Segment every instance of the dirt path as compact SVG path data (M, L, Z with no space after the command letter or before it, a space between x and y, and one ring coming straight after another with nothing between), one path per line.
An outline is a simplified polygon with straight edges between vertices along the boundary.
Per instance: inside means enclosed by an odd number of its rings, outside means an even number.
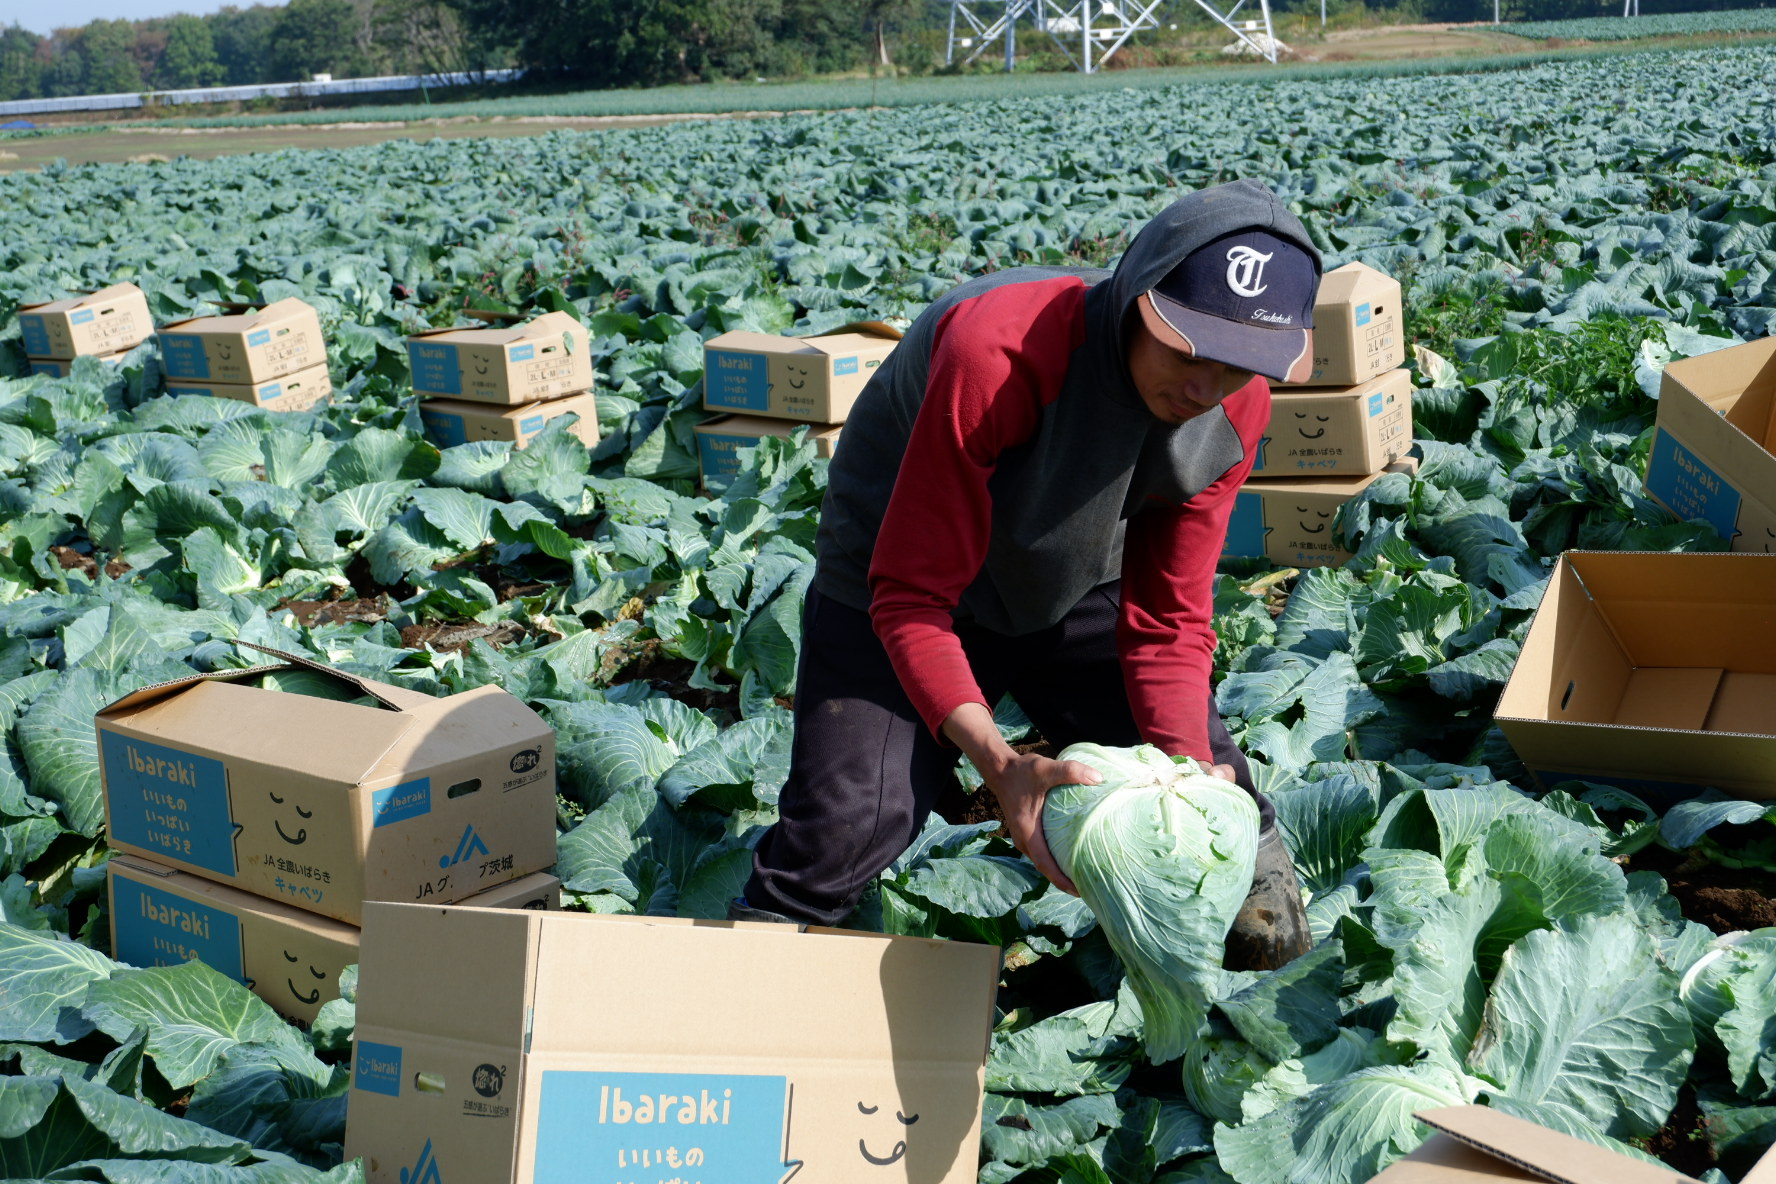
M776 116L777 112L746 112L733 115L701 114L570 118L540 117L478 119L456 118L404 123L350 123L205 128L115 127L99 132L85 132L0 141L0 172L38 168L62 158L71 163L118 163L186 156L206 160L224 155L297 149L357 147L398 139L420 140L539 135L555 129L598 130L644 127L695 119Z

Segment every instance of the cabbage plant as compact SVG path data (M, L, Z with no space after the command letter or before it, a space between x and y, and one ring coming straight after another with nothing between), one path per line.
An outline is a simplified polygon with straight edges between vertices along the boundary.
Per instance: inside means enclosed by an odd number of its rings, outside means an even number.
M1169 757L1156 747L1112 748L1087 743L1068 746L1058 757L1090 765L1103 777L1099 785L1068 784L1049 790L1042 820L1050 850L1106 933L1144 1010L1146 1051L1154 1062L1178 1058L1203 1022L1223 953L1224 940L1253 880L1260 817L1255 801L1235 784L1210 775L1192 759Z

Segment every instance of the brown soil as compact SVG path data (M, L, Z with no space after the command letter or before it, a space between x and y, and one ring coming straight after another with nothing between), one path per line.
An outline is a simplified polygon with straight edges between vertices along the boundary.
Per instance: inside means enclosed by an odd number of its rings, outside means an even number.
M49 548L62 570L79 570L88 578L96 581L99 565L95 556L80 552L69 546L57 545ZM120 557L115 557L104 563L105 574L114 580L131 571L131 566Z
M1678 900L1685 916L1719 934L1776 926L1776 875L1753 869L1739 869L1695 862L1659 847L1651 847L1634 855L1629 864L1630 870L1656 870L1664 876L1671 894Z
M966 792L958 780L953 779L940 795L934 807L937 814L950 823L967 825L991 821L1003 823L1004 817L997 800L992 792L984 787L972 793ZM1014 751L1023 754L1034 752L1052 758L1056 755L1056 749L1045 741L1038 739L1032 742L1012 746Z
M343 624L350 622L374 624L386 619L391 606L386 594L374 597L321 601L289 601L278 607L290 611L300 625L307 627L325 623Z
M526 632L523 625L513 621L502 621L490 626L473 622L455 623L426 623L410 625L401 630L402 646L416 649L429 648L441 652L466 650L475 640L485 640L496 648L523 638Z
M1705 1121L1701 1113L1693 1090L1686 1084L1680 1091L1677 1103L1664 1127L1649 1140L1644 1149L1688 1177L1699 1177L1715 1164L1706 1134Z

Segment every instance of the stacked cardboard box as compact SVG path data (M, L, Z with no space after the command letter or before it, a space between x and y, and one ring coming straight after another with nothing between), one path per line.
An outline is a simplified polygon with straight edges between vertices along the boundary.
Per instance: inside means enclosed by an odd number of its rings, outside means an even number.
M1261 441L1251 478L1237 496L1224 550L1225 556L1265 557L1278 564L1298 567L1342 564L1352 556L1336 540L1332 526L1338 508L1361 492L1384 471L1403 462L1412 445L1411 376L1404 368L1403 315L1398 281L1360 263L1350 263L1325 275L1314 310L1314 366L1308 385L1273 385L1271 420Z
M877 321L848 325L831 334L801 338L737 331L720 335L705 344L704 408L719 415L696 427L700 473L705 487L725 484L739 470L738 451L765 436L786 437L805 424L821 456L831 456L850 408L901 337L899 331Z
M1701 519L1710 523L1735 551L1776 552L1776 361L1776 336L1768 338L1673 363L1665 368L1645 483L1647 490L1682 520Z
M522 324L498 324L483 328L436 329L407 339L413 389L424 401L420 415L432 440L442 448L480 440L504 440L521 449L554 418L571 413L578 418L572 431L589 447L599 442L589 335L579 321L565 312L550 312Z
M553 731L518 700L494 686L443 699L361 678L288 654L276 665L201 675L137 690L95 716L111 861L110 894L113 949L121 960L147 966L197 959L242 982L287 1017L307 1022L338 992L338 970L358 960L358 930L366 901L464 902L497 907L555 907L559 882L541 872L555 862L555 773ZM300 680L320 681L349 700L295 693Z
M153 330L146 297L137 286L124 283L58 301L22 306L18 316L30 373L66 377L76 356L95 356L111 362L149 337Z
M305 411L329 401L332 391L325 346L317 312L302 300L287 298L267 305L223 304L221 315L185 319L162 326L158 333L168 394L224 397L279 411Z

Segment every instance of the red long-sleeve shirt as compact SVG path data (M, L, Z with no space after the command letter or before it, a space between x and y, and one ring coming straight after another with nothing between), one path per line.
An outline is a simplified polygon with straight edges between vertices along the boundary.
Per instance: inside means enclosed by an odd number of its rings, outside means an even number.
M962 703L984 702L954 628L953 610L986 561L994 517L989 482L1002 455L1032 437L1046 407L1061 393L1071 355L1085 337L1085 285L1077 278L1065 277L993 288L948 309L935 332L925 390L869 565L870 615L902 684L927 726L942 741L942 722ZM1127 519L1117 640L1133 715L1144 739L1171 754L1208 760L1207 719L1214 634L1211 627L1213 576L1236 493L1248 475L1269 415L1269 388L1257 377L1220 405L1243 445L1244 458L1182 505L1151 498Z

